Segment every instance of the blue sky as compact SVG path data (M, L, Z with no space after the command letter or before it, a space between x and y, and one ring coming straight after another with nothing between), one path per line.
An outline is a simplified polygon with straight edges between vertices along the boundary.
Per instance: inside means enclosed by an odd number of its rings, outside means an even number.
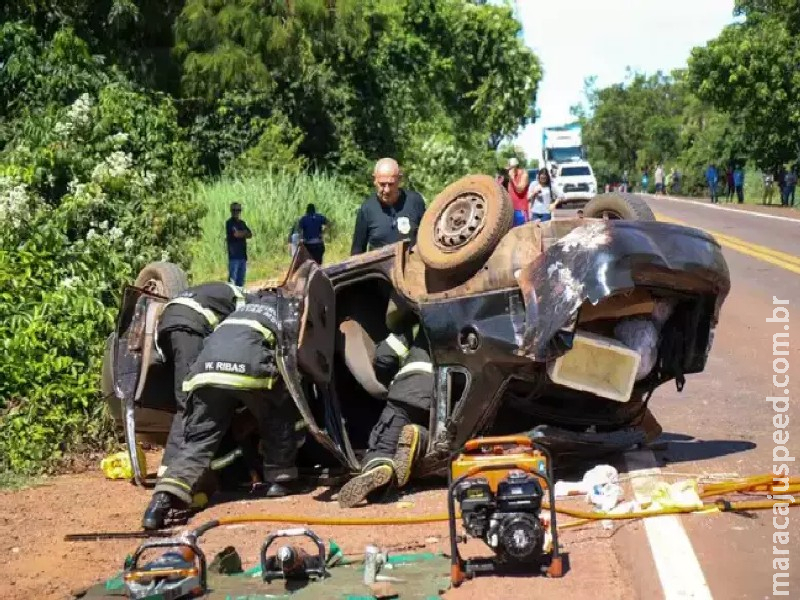
M541 158L541 127L565 123L571 120L569 107L583 100L584 77L597 75L597 86L604 87L624 80L626 66L649 73L660 69L666 72L684 65L693 47L700 45L717 36L725 25L734 21L732 0L557 0L550 2L539 0L516 0L518 17L523 24L526 45L532 48L543 63L544 75L537 98L537 106L541 113L538 122L524 129L516 141L529 157Z

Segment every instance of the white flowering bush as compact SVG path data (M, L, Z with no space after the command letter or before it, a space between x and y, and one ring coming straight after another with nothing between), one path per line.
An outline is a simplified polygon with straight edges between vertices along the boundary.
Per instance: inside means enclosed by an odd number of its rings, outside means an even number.
M68 103L49 103L25 117L25 127L12 128L0 157L0 315L0 469L30 474L57 465L66 452L104 445L110 431L99 389L104 340L113 329L120 289L148 262L167 256L189 268L189 244L197 235L202 209L186 190L186 182L192 174L193 157L183 139L172 104L164 98L146 96L124 82L99 80L86 91L76 91Z

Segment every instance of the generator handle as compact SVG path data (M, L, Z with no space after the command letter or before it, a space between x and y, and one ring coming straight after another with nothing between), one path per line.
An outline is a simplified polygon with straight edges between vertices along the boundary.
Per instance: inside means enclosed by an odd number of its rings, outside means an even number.
M507 445L522 446L531 448L535 445L529 437L521 435L510 435L508 436L494 436L472 439L465 443L464 448L465 452L471 452L487 446Z

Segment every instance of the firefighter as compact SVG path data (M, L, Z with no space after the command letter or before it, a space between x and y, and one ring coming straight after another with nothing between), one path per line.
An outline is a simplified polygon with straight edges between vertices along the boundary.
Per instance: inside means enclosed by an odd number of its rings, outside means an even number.
M295 463L298 447L298 432L304 425L292 398L279 375L275 359L275 332L277 328L277 298L274 293L266 291L224 320L207 339L183 386L188 395L187 400L184 443L156 485L153 496L143 518L143 528L150 530L163 528L165 518L171 509L185 509L191 504L193 493L215 454L240 402L250 410L257 421L261 442L262 472L267 488L266 497L281 497L295 492L298 475Z
M413 339L407 334L393 333L377 347L375 363L391 364L393 356L397 357L394 362L399 365L399 359L403 359L403 366L396 373L389 386L386 406L371 433L361 473L346 483L339 492L339 503L342 508L354 507L373 492L393 482L399 487L404 487L410 478L414 463L421 455L427 443L427 428L434 391L434 372L426 336L421 325L409 349L405 349L406 340Z
M174 394L177 410L172 422L161 464L157 473L159 478L178 452L183 441L183 429L186 394L182 388L182 384L201 349L205 338L212 333L216 326L235 310L243 306L251 295L245 293L239 288L231 284L219 282L211 282L188 288L167 303L160 317L156 333L156 348L164 360L172 364L173 372Z

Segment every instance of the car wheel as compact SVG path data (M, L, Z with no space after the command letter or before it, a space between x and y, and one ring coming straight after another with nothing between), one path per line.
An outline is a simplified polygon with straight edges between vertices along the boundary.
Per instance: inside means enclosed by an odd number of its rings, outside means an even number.
M178 265L168 262L155 262L147 265L140 271L134 283L134 286L164 297L171 298L184 290L188 287L188 280L186 274Z
M583 209L585 218L599 218L613 220L655 221L656 219L648 204L641 198L633 195L611 194L602 194L589 201Z
M489 256L503 236L510 230L513 222L513 207L509 195L492 177L484 175L471 175L462 178L445 188L434 200L423 216L417 238L417 247L420 257L428 268L451 275L464 272L478 266Z
M122 406L114 391L113 382L114 356L114 350L116 338L116 333L111 333L107 338L105 343L102 366L101 385L101 393L104 401L107 405L110 415L114 422L115 427L118 431L122 431L123 426L122 417Z

